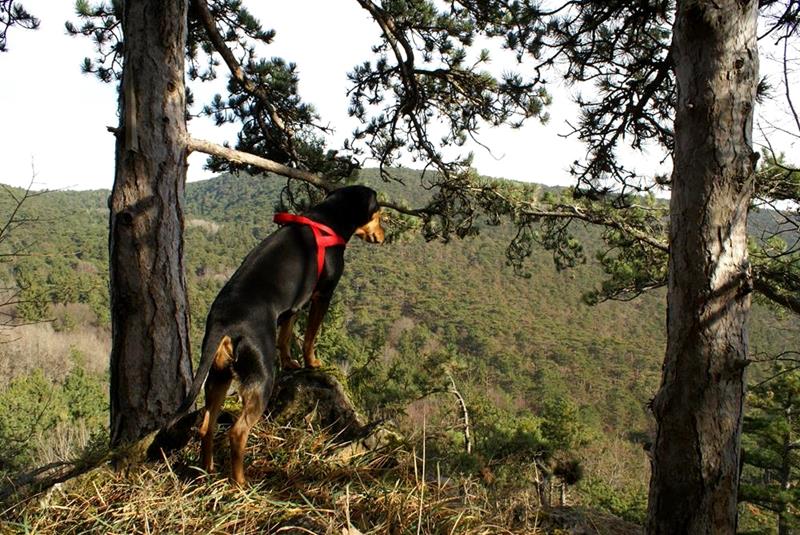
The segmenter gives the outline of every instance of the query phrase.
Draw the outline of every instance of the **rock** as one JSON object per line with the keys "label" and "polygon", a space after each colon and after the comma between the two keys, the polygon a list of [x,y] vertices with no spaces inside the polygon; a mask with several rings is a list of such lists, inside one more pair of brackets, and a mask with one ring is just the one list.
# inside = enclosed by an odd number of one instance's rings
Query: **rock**
{"label": "rock", "polygon": [[377,423],[368,423],[357,411],[341,382],[331,372],[320,369],[301,369],[284,373],[278,379],[267,411],[272,419],[278,424],[327,430],[341,444],[360,451],[376,449],[400,438],[398,435],[384,428]]}

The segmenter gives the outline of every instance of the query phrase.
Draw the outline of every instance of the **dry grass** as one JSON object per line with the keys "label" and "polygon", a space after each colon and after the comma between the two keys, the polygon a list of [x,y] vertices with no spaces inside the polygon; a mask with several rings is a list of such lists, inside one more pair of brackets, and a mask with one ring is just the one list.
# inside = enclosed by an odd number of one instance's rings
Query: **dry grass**
{"label": "dry grass", "polygon": [[217,233],[221,227],[220,224],[213,221],[197,218],[190,218],[185,220],[185,224],[186,228],[199,228],[207,233],[212,235]]}
{"label": "dry grass", "polygon": [[[357,453],[337,447],[327,435],[261,423],[251,437],[246,467],[250,482],[244,489],[235,486],[222,476],[202,474],[196,467],[199,453],[196,443],[160,464],[143,466],[122,475],[104,467],[1,512],[0,532],[53,534],[94,533],[142,534],[205,533],[221,534],[242,533],[334,534],[444,534],[559,533],[565,517],[539,511],[531,494],[523,492],[498,499],[476,479],[470,477],[446,478],[435,467],[427,466],[423,457],[402,443],[382,451]],[[584,533],[628,533],[590,527],[598,522],[581,513],[580,520],[590,528]],[[227,471],[227,441],[220,435],[218,460]]]}
{"label": "dry grass", "polygon": [[[30,445],[34,452],[32,465],[37,466],[60,462],[67,462],[83,452],[91,445],[94,438],[93,431],[98,431],[89,428],[84,420],[73,422],[58,422],[54,428],[45,433],[36,433],[31,436]],[[97,439],[105,439],[104,434]]]}
{"label": "dry grass", "polygon": [[13,378],[26,375],[37,369],[42,369],[49,380],[61,382],[74,364],[70,355],[70,349],[76,349],[84,358],[83,366],[87,371],[97,374],[104,373],[108,367],[108,357],[110,350],[110,334],[102,329],[90,328],[82,328],[71,331],[56,332],[50,323],[39,323],[17,327],[10,332],[9,338],[0,345],[0,387],[4,386]]}
{"label": "dry grass", "polygon": [[[247,467],[250,484],[244,488],[235,487],[225,478],[203,474],[194,469],[198,453],[196,444],[163,464],[144,467],[126,475],[102,468],[5,512],[0,516],[13,519],[4,529],[24,533],[305,533],[362,533],[486,533],[513,532],[481,519],[492,515],[483,492],[475,482],[444,480],[423,476],[420,459],[401,447],[383,451],[346,456],[324,435],[293,429],[260,427],[251,439]],[[220,461],[228,459],[224,439],[220,445]],[[518,533],[532,533],[533,524]]]}

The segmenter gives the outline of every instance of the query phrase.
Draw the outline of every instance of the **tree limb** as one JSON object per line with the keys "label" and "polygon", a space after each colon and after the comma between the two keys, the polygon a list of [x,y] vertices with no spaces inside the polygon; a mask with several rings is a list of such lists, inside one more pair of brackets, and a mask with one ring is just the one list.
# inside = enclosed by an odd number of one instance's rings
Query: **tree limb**
{"label": "tree limb", "polygon": [[655,238],[616,220],[598,215],[585,212],[577,207],[564,207],[559,210],[547,210],[531,207],[524,211],[525,214],[533,217],[552,218],[572,218],[596,225],[617,229],[627,234],[635,240],[649,245],[657,249],[665,252],[669,252],[669,246],[665,243]]}
{"label": "tree limb", "polygon": [[290,138],[288,130],[283,120],[278,115],[272,103],[269,95],[261,88],[248,79],[240,64],[220,34],[216,26],[212,15],[205,0],[192,0],[192,3],[209,38],[216,51],[220,54],[228,67],[232,77],[250,94],[258,98],[269,112],[272,122]]}
{"label": "tree limb", "polygon": [[468,455],[472,453],[472,441],[470,431],[470,424],[468,408],[462,395],[456,386],[456,384],[451,374],[447,371],[446,375],[451,383],[450,391],[456,398],[459,404],[462,413],[463,427],[463,433],[465,444],[465,451]]}
{"label": "tree limb", "polygon": [[800,301],[791,294],[782,292],[770,284],[756,273],[754,273],[753,281],[754,289],[765,297],[779,305],[784,307],[792,311],[796,314],[800,314]]}
{"label": "tree limb", "polygon": [[[301,169],[290,167],[280,163],[245,152],[233,149],[204,140],[190,137],[187,141],[187,147],[190,152],[198,152],[226,159],[233,162],[247,164],[284,177],[296,179],[306,182],[322,189],[327,192],[331,192],[341,186],[314,173]],[[379,203],[382,207],[388,208],[407,215],[418,217],[422,217],[430,211],[426,208],[408,208],[393,202],[384,201]]]}
{"label": "tree limb", "polygon": [[196,138],[188,138],[187,147],[190,152],[200,152],[226,159],[233,162],[247,164],[283,176],[300,180],[307,182],[328,192],[334,191],[338,186],[334,183],[308,171],[288,166],[265,158]]}

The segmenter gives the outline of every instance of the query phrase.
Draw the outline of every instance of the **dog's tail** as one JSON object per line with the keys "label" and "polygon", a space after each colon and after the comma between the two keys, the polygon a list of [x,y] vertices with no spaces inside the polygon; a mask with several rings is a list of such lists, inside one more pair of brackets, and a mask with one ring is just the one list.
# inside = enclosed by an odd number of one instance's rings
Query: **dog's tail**
{"label": "dog's tail", "polygon": [[227,336],[222,328],[217,327],[213,327],[207,331],[203,341],[201,358],[195,375],[192,384],[186,397],[168,424],[168,428],[174,426],[177,422],[191,411],[198,396],[201,388],[209,373],[217,354],[222,348],[222,344],[231,344],[231,338]]}
{"label": "dog's tail", "polygon": [[203,343],[201,359],[188,394],[174,415],[165,426],[159,430],[147,450],[148,457],[153,460],[161,458],[164,453],[181,449],[187,444],[192,435],[192,429],[196,423],[196,418],[191,417],[194,404],[218,354],[227,358],[232,358],[233,345],[231,339],[221,327],[213,327],[207,330]]}

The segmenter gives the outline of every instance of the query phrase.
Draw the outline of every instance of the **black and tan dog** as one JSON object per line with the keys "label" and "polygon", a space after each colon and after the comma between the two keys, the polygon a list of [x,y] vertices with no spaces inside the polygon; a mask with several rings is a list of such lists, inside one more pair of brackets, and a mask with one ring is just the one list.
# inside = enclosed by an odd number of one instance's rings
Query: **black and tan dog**
{"label": "black and tan dog", "polygon": [[276,363],[278,356],[284,369],[301,367],[290,356],[293,324],[297,312],[309,302],[310,306],[303,347],[303,357],[307,368],[321,366],[314,353],[314,341],[344,267],[344,244],[354,234],[371,243],[382,243],[384,236],[376,194],[372,189],[362,186],[352,186],[334,190],[324,201],[310,209],[304,216],[276,215],[276,222],[285,224],[252,250],[213,302],[207,321],[201,360],[188,397],[178,411],[179,416],[191,408],[205,379],[205,405],[200,432],[202,443],[202,467],[210,473],[213,469],[213,437],[217,419],[232,379],[238,379],[243,411],[230,430],[232,478],[239,484],[244,483],[243,455],[250,430],[264,411],[273,389]]}

